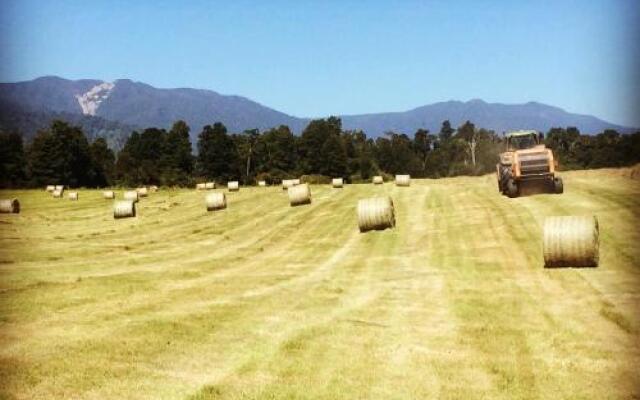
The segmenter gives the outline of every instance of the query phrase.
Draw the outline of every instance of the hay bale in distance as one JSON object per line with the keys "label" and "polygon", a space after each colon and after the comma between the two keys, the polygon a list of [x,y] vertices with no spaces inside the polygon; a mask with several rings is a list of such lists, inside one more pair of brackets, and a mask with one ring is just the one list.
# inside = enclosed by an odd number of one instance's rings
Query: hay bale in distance
{"label": "hay bale in distance", "polygon": [[53,190],[57,190],[64,191],[64,185],[55,185],[55,189]]}
{"label": "hay bale in distance", "polygon": [[343,178],[333,178],[332,181],[332,187],[335,188],[342,188],[344,183],[344,182]]}
{"label": "hay bale in distance", "polygon": [[68,192],[68,199],[73,201],[77,201],[79,198],[78,192]]}
{"label": "hay bale in distance", "polygon": [[296,178],[297,179],[292,179],[293,185],[300,185],[301,183],[300,179]]}
{"label": "hay bale in distance", "polygon": [[113,191],[103,191],[103,198],[106,199],[115,199],[115,192]]}
{"label": "hay bale in distance", "polygon": [[283,180],[282,181],[282,188],[283,190],[287,190],[291,187],[295,186],[294,181],[290,179],[285,179]]}
{"label": "hay bale in distance", "polygon": [[410,186],[410,175],[396,175],[395,178],[395,182],[396,186],[406,186],[406,187]]}
{"label": "hay bale in distance", "polygon": [[223,209],[227,207],[226,195],[221,192],[215,192],[206,195],[205,200],[207,211],[213,211]]}
{"label": "hay bale in distance", "polygon": [[115,201],[114,206],[114,219],[126,218],[131,217],[136,217],[136,208],[135,201],[129,200],[118,200],[120,201]]}
{"label": "hay bale in distance", "polygon": [[1,199],[0,202],[0,213],[19,213],[20,211],[20,205],[19,201],[15,198],[11,199]]}
{"label": "hay bale in distance", "polygon": [[303,205],[311,203],[311,194],[310,189],[308,184],[301,184],[299,185],[291,186],[288,190],[289,201],[291,206],[296,206]]}
{"label": "hay bale in distance", "polygon": [[147,197],[148,195],[148,188],[146,187],[139,187],[141,188],[137,188],[136,190],[140,198],[141,197]]}
{"label": "hay bale in distance", "polygon": [[384,181],[382,176],[374,176],[372,179],[372,183],[375,184],[383,184]]}
{"label": "hay bale in distance", "polygon": [[360,199],[357,206],[358,224],[361,233],[372,230],[382,230],[395,227],[395,213],[393,201],[390,197],[376,197],[376,198]]}
{"label": "hay bale in distance", "polygon": [[149,187],[149,191],[153,193],[157,192],[158,190],[158,186],[154,185],[152,185]]}
{"label": "hay bale in distance", "polygon": [[229,181],[228,184],[228,190],[231,191],[239,191],[239,185],[238,181]]}
{"label": "hay bale in distance", "polygon": [[215,189],[215,182],[206,182],[205,185],[205,189],[207,190],[211,190]]}
{"label": "hay bale in distance", "polygon": [[52,192],[55,190],[55,185],[47,185],[46,187],[46,191],[51,193]]}
{"label": "hay bale in distance", "polygon": [[52,193],[53,198],[62,198],[63,196],[63,190],[59,190],[57,189],[52,192]]}
{"label": "hay bale in distance", "polygon": [[258,181],[258,186],[261,187],[266,187],[266,181],[262,180],[260,181]]}
{"label": "hay bale in distance", "polygon": [[130,191],[125,191],[123,195],[123,199],[126,200],[135,202],[139,201],[139,195],[138,191],[134,190]]}
{"label": "hay bale in distance", "polygon": [[555,217],[547,217],[544,222],[543,241],[543,254],[545,267],[597,267],[599,260],[599,226],[596,216],[559,216]]}
{"label": "hay bale in distance", "polygon": [[206,183],[197,183],[196,186],[196,190],[205,190],[206,188]]}

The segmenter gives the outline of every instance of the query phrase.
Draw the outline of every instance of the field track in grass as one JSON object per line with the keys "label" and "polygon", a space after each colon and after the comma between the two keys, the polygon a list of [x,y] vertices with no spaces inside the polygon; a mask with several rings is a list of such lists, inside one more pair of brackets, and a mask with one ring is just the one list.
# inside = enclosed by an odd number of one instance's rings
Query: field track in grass
{"label": "field track in grass", "polygon": [[[0,198],[19,197],[22,211],[17,215],[0,214],[0,399],[253,399],[276,398],[301,399],[551,399],[639,399],[640,387],[640,181],[626,176],[629,169],[564,172],[565,194],[544,194],[511,199],[498,195],[494,176],[424,180],[412,179],[410,188],[380,185],[311,186],[312,204],[290,208],[287,193],[279,187],[246,188],[227,194],[228,209],[207,213],[204,201],[206,191],[161,189],[138,202],[138,217],[113,220],[113,201],[102,199],[102,190],[79,190],[79,202],[53,198],[43,190],[0,191]],[[544,217],[555,215],[596,215],[600,224],[600,266],[595,269],[543,269],[542,232]],[[357,199],[388,194],[394,199],[397,225],[394,229],[359,234],[356,216]]]}

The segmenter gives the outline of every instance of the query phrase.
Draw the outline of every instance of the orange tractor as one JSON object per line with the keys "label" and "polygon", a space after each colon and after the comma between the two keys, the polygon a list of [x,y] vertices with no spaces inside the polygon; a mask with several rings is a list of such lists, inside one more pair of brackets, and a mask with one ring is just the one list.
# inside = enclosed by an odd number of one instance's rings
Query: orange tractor
{"label": "orange tractor", "polygon": [[557,165],[552,150],[545,147],[542,141],[543,135],[533,130],[520,131],[510,132],[505,135],[506,141],[506,151],[500,154],[500,161],[497,165],[497,173],[498,187],[500,192],[512,198],[519,196],[521,187],[526,184],[540,185],[549,192],[558,194],[563,193],[563,180],[555,175],[555,169]]}

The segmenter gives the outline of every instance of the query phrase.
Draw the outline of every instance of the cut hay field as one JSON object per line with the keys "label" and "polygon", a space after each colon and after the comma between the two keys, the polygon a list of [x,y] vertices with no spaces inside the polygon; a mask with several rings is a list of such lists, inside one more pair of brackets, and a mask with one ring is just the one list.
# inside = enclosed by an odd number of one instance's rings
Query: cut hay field
{"label": "cut hay field", "polygon": [[[203,193],[192,190],[161,190],[140,201],[136,218],[113,220],[112,201],[102,199],[100,191],[79,190],[79,202],[52,198],[43,191],[0,191],[0,198],[19,197],[23,211],[18,215],[0,214],[0,398],[11,399],[426,399],[639,399],[640,391],[640,181],[615,170],[564,173],[565,193],[509,199],[498,194],[494,177],[412,180],[410,188],[381,185],[312,186],[313,204],[291,208],[281,187],[253,188],[227,193],[228,209],[207,213]],[[545,215],[596,215],[600,223],[601,263],[597,269],[543,269],[542,226]],[[394,197],[397,228],[359,234],[356,218],[356,200],[381,194]]]}

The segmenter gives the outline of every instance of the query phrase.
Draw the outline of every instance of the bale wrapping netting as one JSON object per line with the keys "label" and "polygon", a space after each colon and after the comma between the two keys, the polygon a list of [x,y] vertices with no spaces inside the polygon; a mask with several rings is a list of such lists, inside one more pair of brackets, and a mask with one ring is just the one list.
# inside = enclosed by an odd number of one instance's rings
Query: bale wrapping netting
{"label": "bale wrapping netting", "polygon": [[131,217],[136,217],[136,208],[135,201],[129,200],[121,200],[114,203],[114,219],[124,218]]}
{"label": "bale wrapping netting", "polygon": [[79,197],[78,194],[78,192],[68,192],[68,199],[73,201],[77,201]]}
{"label": "bale wrapping netting", "polygon": [[231,181],[229,182],[228,183],[228,190],[231,191],[239,191],[239,185],[238,181]]}
{"label": "bale wrapping netting", "polygon": [[396,186],[410,186],[410,175],[396,175],[395,178],[395,182]]}
{"label": "bale wrapping netting", "polygon": [[46,191],[49,192],[53,192],[55,189],[55,185],[47,185],[46,187]]}
{"label": "bale wrapping netting", "polygon": [[207,209],[207,211],[213,211],[223,209],[225,209],[227,205],[226,196],[223,192],[216,192],[212,193],[206,195],[205,201]]}
{"label": "bale wrapping netting", "polygon": [[55,189],[54,190],[64,191],[64,185],[55,185]]}
{"label": "bale wrapping netting", "polygon": [[342,188],[343,186],[343,178],[333,178],[332,180],[332,184],[333,188]]}
{"label": "bale wrapping netting", "polygon": [[206,188],[206,183],[197,183],[196,186],[196,190],[205,190]]}
{"label": "bale wrapping netting", "polygon": [[395,227],[395,212],[393,202],[390,197],[378,197],[374,198],[363,199],[359,200],[357,208],[358,220],[358,225],[361,232],[365,232],[371,230],[381,230]]}
{"label": "bale wrapping netting", "polygon": [[210,190],[215,189],[215,182],[206,182],[205,185],[205,189]]}
{"label": "bale wrapping netting", "polygon": [[123,195],[123,199],[131,201],[136,202],[139,200],[139,195],[138,191],[132,190],[134,191],[125,191]]}
{"label": "bale wrapping netting", "polygon": [[558,217],[549,217],[545,219],[543,237],[543,252],[545,267],[597,267],[599,260],[599,228],[596,216],[560,216]]}
{"label": "bale wrapping netting", "polygon": [[148,191],[147,187],[139,187],[141,188],[137,188],[136,190],[140,198],[141,197],[147,197],[148,195]]}
{"label": "bale wrapping netting", "polygon": [[258,186],[261,187],[265,187],[266,185],[266,181],[262,180],[260,181],[258,181]]}
{"label": "bale wrapping netting", "polygon": [[374,176],[372,180],[373,184],[383,184],[383,180],[382,176]]}
{"label": "bale wrapping netting", "polygon": [[52,196],[55,198],[62,198],[63,196],[63,190],[59,190],[57,189],[52,192]]}
{"label": "bale wrapping netting", "polygon": [[114,199],[115,197],[115,192],[113,191],[103,191],[103,198],[106,199]]}
{"label": "bale wrapping netting", "polygon": [[12,199],[1,199],[0,202],[0,213],[19,213],[20,211],[20,204],[18,200],[14,198]]}
{"label": "bale wrapping netting", "polygon": [[293,186],[288,189],[288,193],[290,204],[291,206],[295,206],[307,204],[311,204],[311,193],[308,184],[302,184]]}

